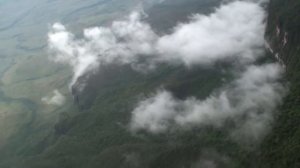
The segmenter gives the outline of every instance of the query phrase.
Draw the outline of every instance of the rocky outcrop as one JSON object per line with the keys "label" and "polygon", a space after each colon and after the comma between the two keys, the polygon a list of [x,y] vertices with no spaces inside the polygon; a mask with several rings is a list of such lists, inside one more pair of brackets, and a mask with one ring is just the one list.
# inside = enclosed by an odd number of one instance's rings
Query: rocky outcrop
{"label": "rocky outcrop", "polygon": [[300,17],[299,13],[300,7],[300,1],[296,0],[271,0],[269,6],[269,16],[267,22],[268,22],[266,32],[266,39],[270,45],[273,50],[274,54],[278,56],[283,62],[287,66],[287,70],[290,72],[294,70],[300,62]]}
{"label": "rocky outcrop", "polygon": [[269,9],[269,16],[267,22],[268,22],[266,32],[266,46],[269,50],[277,59],[280,62],[286,66],[286,78],[289,82],[289,89],[290,91],[279,110],[273,130],[261,146],[260,156],[262,168],[293,168],[300,167],[300,91],[300,17],[299,13],[300,9],[300,0],[270,0]]}

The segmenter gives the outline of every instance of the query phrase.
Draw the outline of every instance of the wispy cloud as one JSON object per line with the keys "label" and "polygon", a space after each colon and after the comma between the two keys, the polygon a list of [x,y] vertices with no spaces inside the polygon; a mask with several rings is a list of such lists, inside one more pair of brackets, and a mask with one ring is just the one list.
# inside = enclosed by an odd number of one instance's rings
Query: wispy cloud
{"label": "wispy cloud", "polygon": [[66,30],[66,29],[61,23],[55,23],[48,35],[49,47],[52,53],[52,57],[55,61],[71,65],[73,69],[74,73],[73,79],[71,85],[75,83],[81,75],[97,70],[100,65],[114,63],[125,64],[130,64],[139,71],[142,64],[143,69],[153,69],[157,63],[182,64],[188,66],[202,64],[212,64],[217,61],[235,58],[242,62],[247,62],[252,61],[261,54],[264,42],[263,35],[265,26],[263,22],[265,15],[264,10],[256,3],[249,2],[235,1],[222,6],[213,13],[209,15],[204,15],[196,14],[192,16],[189,22],[180,24],[174,28],[172,33],[160,36],[153,31],[149,24],[142,21],[143,16],[139,13],[133,12],[125,21],[116,21],[112,23],[111,27],[95,27],[84,30],[84,39],[76,39],[74,35]]}
{"label": "wispy cloud", "polygon": [[212,66],[219,61],[225,61],[229,62],[233,60],[246,70],[242,73],[237,75],[236,79],[225,87],[213,93],[203,101],[192,97],[182,100],[177,99],[169,91],[161,90],[151,97],[138,103],[137,107],[133,111],[130,126],[132,131],[145,130],[154,133],[160,133],[176,128],[200,127],[207,125],[219,128],[225,125],[228,120],[234,123],[229,134],[234,138],[244,137],[255,140],[259,140],[269,128],[269,124],[273,119],[273,113],[276,107],[280,102],[286,91],[285,87],[279,82],[283,70],[278,64],[252,65],[257,58],[263,55],[264,49],[265,12],[261,4],[266,0],[251,0],[245,1],[229,0],[216,9],[211,15],[194,14],[189,21],[177,25],[170,34],[159,35],[154,32],[148,23],[144,21],[142,12],[134,12],[125,20],[113,22],[110,27],[96,27],[83,30],[83,39],[78,39],[71,33],[67,31],[66,27],[59,23],[53,25],[48,35],[49,47],[53,61],[70,65],[74,73],[71,86],[75,84],[80,76],[87,75],[98,70],[101,65],[112,64],[128,64],[138,71],[154,70],[159,63],[174,64],[181,64],[187,67],[194,66],[208,65]]}
{"label": "wispy cloud", "polygon": [[66,100],[65,96],[57,90],[54,90],[52,94],[48,96],[42,98],[41,101],[45,103],[46,104],[51,105],[60,106],[64,104]]}
{"label": "wispy cloud", "polygon": [[132,115],[133,115],[130,127],[132,131],[145,130],[154,133],[162,133],[177,128],[184,128],[204,126],[215,126],[217,129],[223,127],[226,121],[230,120],[236,124],[233,128],[232,135],[236,135],[240,132],[256,140],[260,139],[265,132],[271,122],[274,111],[285,93],[286,89],[279,81],[283,71],[279,64],[267,64],[260,66],[250,66],[235,80],[227,86],[217,92],[212,93],[209,97],[204,100],[199,100],[194,97],[187,98],[186,100],[181,100],[177,99],[169,92],[165,90],[160,90],[152,97],[140,102],[137,107],[133,110]]}
{"label": "wispy cloud", "polygon": [[216,61],[237,57],[242,61],[251,61],[259,56],[260,48],[263,44],[264,40],[263,38],[264,28],[263,20],[265,16],[264,10],[259,5],[255,3],[236,1],[220,7],[212,14],[208,16],[199,15],[199,14],[194,15],[189,23],[185,24],[181,24],[177,26],[172,34],[161,37],[158,41],[158,49],[162,56],[163,55],[162,59],[167,59],[167,61],[171,61],[176,60],[181,61],[187,65],[196,64],[210,64]]}

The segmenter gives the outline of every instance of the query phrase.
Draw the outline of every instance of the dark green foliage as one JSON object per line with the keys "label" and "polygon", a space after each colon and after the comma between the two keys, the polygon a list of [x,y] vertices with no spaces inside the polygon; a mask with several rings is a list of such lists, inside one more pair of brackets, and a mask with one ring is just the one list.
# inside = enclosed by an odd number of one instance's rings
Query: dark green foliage
{"label": "dark green foliage", "polygon": [[162,65],[155,71],[144,74],[133,71],[131,67],[127,66],[110,66],[106,69],[95,75],[90,77],[85,91],[79,95],[79,111],[69,111],[61,113],[60,117],[49,136],[42,140],[33,147],[26,144],[22,152],[9,159],[7,158],[2,163],[1,167],[10,167],[51,168],[55,167],[70,168],[93,168],[97,167],[112,168],[126,167],[131,168],[137,167],[150,168],[162,168],[173,167],[171,168],[191,167],[197,165],[200,160],[210,159],[220,166],[225,167],[244,167],[250,164],[247,160],[249,156],[254,156],[253,152],[249,151],[232,141],[224,131],[217,129],[208,127],[200,128],[196,128],[190,131],[177,129],[179,131],[162,134],[149,134],[146,132],[142,132],[135,134],[129,131],[128,126],[131,117],[130,113],[140,99],[149,96],[159,88],[163,87],[173,92],[176,97],[182,99],[192,95],[201,99],[208,96],[214,89],[223,86],[224,82],[220,79],[224,78],[231,82],[232,75],[231,66],[219,64],[212,69],[196,67],[189,69],[179,66],[172,66]]}
{"label": "dark green foliage", "polygon": [[155,5],[155,6],[147,10],[147,14],[148,13],[150,17],[147,18],[147,22],[149,22],[151,26],[152,27],[158,32],[168,32],[172,31],[172,28],[181,22],[186,22],[191,15],[191,14],[198,13],[208,14],[214,10],[214,7],[218,6],[221,2],[221,0],[171,0],[167,0],[163,2],[163,3]]}
{"label": "dark green foliage", "polygon": [[[277,121],[272,132],[261,145],[261,150],[254,148],[249,149],[233,141],[224,130],[209,127],[195,128],[191,130],[182,130],[178,128],[176,133],[170,132],[163,134],[150,134],[146,132],[131,133],[127,127],[130,122],[131,112],[138,101],[146,97],[150,96],[160,88],[164,88],[171,91],[177,98],[182,99],[192,95],[200,99],[207,97],[215,89],[221,87],[232,80],[232,67],[221,63],[212,68],[204,68],[194,67],[189,69],[179,66],[160,65],[157,70],[146,74],[138,73],[129,66],[123,66],[111,65],[103,68],[96,74],[86,79],[88,84],[83,92],[75,94],[75,107],[67,107],[63,109],[55,125],[44,125],[35,130],[29,125],[12,137],[10,145],[0,152],[0,168],[7,168],[152,168],[180,168],[209,167],[204,164],[212,161],[222,168],[235,168],[258,167],[258,163],[263,168],[273,167],[284,168],[300,167],[300,97],[300,76],[299,43],[300,39],[299,32],[300,16],[298,12],[300,8],[300,1],[294,0],[271,0],[270,15],[268,22],[267,37],[270,41],[272,46],[282,57],[287,64],[287,71],[290,82],[290,94],[286,98],[276,118]],[[165,32],[177,22],[186,19],[189,12],[195,11],[210,12],[212,6],[219,4],[218,0],[207,0],[201,1],[200,5],[193,5],[197,0],[189,0],[185,5],[174,3],[174,6],[168,6],[169,1],[148,11],[150,16],[148,21],[158,30]],[[283,32],[277,38],[276,31],[277,24],[283,30],[289,33],[287,46],[282,47]],[[42,132],[47,136],[37,137],[32,136],[37,132]],[[267,58],[262,58],[258,63],[271,61]]]}
{"label": "dark green foliage", "polygon": [[[266,36],[275,52],[277,52],[286,65],[287,74],[287,78],[290,82],[289,86],[291,91],[289,93],[280,109],[280,113],[276,117],[276,122],[272,132],[265,140],[261,147],[261,168],[296,168],[300,167],[300,97],[299,99],[300,91],[300,17],[299,13],[300,9],[300,0],[271,0],[269,8],[269,14],[267,32]],[[287,43],[285,46],[283,42],[286,31]],[[279,34],[277,32],[277,27],[281,30]]]}

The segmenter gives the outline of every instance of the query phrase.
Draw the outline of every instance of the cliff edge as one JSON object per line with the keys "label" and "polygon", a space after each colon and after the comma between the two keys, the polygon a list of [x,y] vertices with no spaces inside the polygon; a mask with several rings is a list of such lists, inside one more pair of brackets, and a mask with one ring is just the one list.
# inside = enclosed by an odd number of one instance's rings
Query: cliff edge
{"label": "cliff edge", "polygon": [[277,116],[275,124],[271,133],[265,140],[261,147],[261,151],[262,167],[267,168],[280,168],[287,167],[289,168],[300,167],[300,91],[300,11],[300,0],[271,0],[269,6],[269,16],[267,21],[266,38],[270,50],[277,59],[280,62],[285,65],[286,69],[287,79],[289,82],[289,87],[290,91],[281,107]]}

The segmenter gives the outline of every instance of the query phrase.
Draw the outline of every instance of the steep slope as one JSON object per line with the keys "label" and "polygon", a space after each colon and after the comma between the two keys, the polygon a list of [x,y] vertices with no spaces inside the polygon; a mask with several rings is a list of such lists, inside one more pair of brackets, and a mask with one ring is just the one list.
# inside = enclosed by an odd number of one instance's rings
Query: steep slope
{"label": "steep slope", "polygon": [[299,97],[300,93],[300,29],[300,17],[299,13],[300,7],[300,1],[296,0],[271,0],[269,8],[269,13],[268,24],[266,33],[266,37],[272,49],[273,54],[283,63],[286,64],[287,78],[290,82],[290,92],[283,104],[277,117],[277,120],[272,132],[266,139],[262,147],[261,157],[263,162],[262,167],[266,168],[269,167],[281,167],[300,167],[300,101]]}

